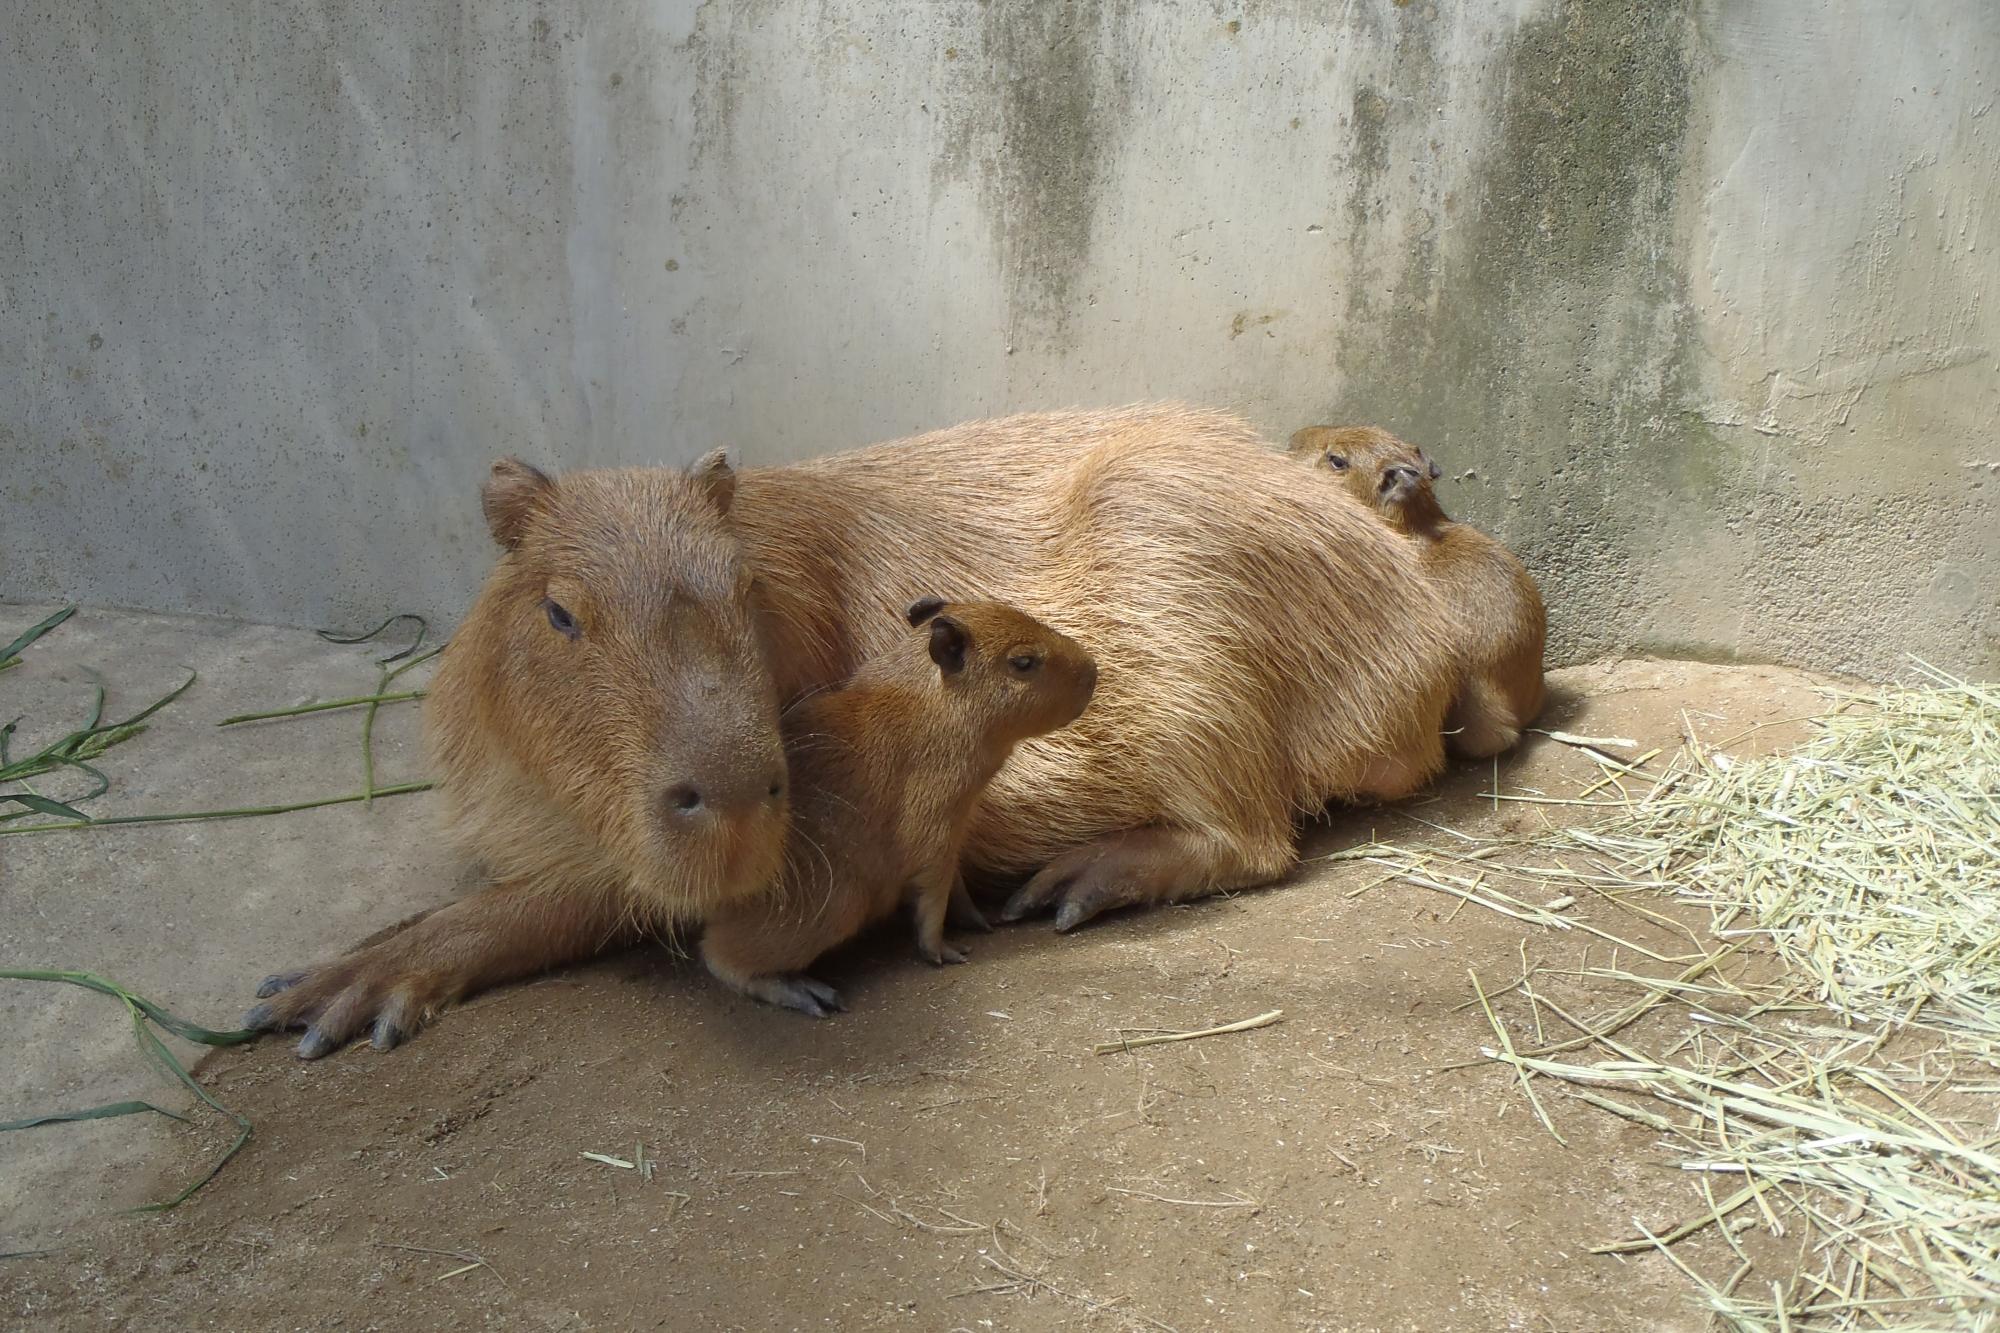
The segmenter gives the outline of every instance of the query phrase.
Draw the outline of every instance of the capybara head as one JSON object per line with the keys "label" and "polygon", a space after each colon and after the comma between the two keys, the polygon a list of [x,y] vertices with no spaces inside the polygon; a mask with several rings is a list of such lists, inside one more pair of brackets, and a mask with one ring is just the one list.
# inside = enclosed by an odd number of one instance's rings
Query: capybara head
{"label": "capybara head", "polygon": [[1009,744],[1065,727],[1083,713],[1093,694],[1097,676],[1094,659],[1075,641],[1009,605],[996,602],[950,602],[929,596],[908,607],[908,622],[924,634],[930,659],[936,666],[947,697],[978,719],[988,737]]}
{"label": "capybara head", "polygon": [[495,464],[481,494],[486,520],[503,553],[467,623],[477,634],[471,660],[484,730],[499,740],[510,759],[588,830],[624,871],[638,900],[673,918],[764,889],[780,864],[789,810],[776,695],[764,656],[755,591],[728,519],[736,479],[719,450],[685,472],[667,469],[577,471],[554,478],[511,458]]}
{"label": "capybara head", "polygon": [[1442,517],[1436,508],[1432,483],[1441,476],[1441,469],[1420,449],[1377,427],[1310,426],[1293,433],[1288,450],[1311,467],[1329,472],[1352,496],[1400,524]]}

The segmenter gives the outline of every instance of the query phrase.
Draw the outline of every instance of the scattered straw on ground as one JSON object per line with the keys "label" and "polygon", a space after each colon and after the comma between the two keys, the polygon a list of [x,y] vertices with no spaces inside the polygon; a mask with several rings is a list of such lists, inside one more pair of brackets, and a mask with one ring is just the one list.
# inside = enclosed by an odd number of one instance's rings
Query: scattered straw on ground
{"label": "scattered straw on ground", "polygon": [[[1790,754],[1749,759],[1690,743],[1641,795],[1631,765],[1593,754],[1604,774],[1588,791],[1619,793],[1604,820],[1526,840],[1467,839],[1429,851],[1374,844],[1336,855],[1384,867],[1388,878],[1540,925],[1615,942],[1613,965],[1582,969],[1592,980],[1630,986],[1635,998],[1603,1015],[1572,1014],[1558,998],[1562,973],[1526,965],[1511,986],[1474,988],[1498,1038],[1483,1054],[1513,1069],[1552,1135],[1565,1098],[1536,1097],[1535,1082],[1549,1079],[1586,1104],[1656,1130],[1699,1194],[1686,1216],[1597,1247],[1600,1254],[1659,1252],[1686,1274],[1721,1327],[1740,1330],[2000,1329],[2000,793],[2000,693],[1927,671],[1926,687],[1841,696],[1807,743]],[[1568,912],[1611,902],[1645,919],[1649,948]],[[1709,909],[1712,925],[1705,939],[1645,903],[1665,893]],[[1493,1007],[1512,991],[1529,1009],[1511,1034]],[[1646,959],[1645,975],[1618,967],[1618,956]],[[1678,930],[1692,951],[1664,942]]]}

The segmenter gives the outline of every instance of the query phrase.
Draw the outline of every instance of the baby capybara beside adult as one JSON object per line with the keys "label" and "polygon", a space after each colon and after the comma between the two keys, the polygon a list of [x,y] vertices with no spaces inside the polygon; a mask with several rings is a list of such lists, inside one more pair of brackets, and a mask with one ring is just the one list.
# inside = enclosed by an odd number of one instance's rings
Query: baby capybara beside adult
{"label": "baby capybara beside adult", "polygon": [[712,975],[743,994],[822,1018],[841,1005],[832,987],[803,973],[817,958],[907,902],[912,906],[918,953],[932,963],[964,962],[965,954],[943,942],[947,908],[955,904],[970,922],[986,925],[967,897],[958,867],[966,829],[984,788],[1020,741],[1070,725],[1086,709],[1094,689],[1096,666],[1078,644],[1009,606],[925,598],[909,607],[906,618],[917,631],[888,652],[865,661],[848,684],[802,698],[782,720],[794,810],[784,871],[771,892],[716,909],[705,920],[700,952]]}
{"label": "baby capybara beside adult", "polygon": [[443,660],[426,709],[454,833],[492,869],[495,883],[340,961],[268,980],[253,1026],[309,1026],[300,1053],[314,1056],[368,1028],[389,1046],[440,1005],[507,978],[589,954],[636,928],[662,926],[750,896],[774,875],[784,839],[778,705],[838,684],[903,631],[896,614],[926,594],[1009,603],[1078,642],[1098,664],[1096,696],[1076,725],[1023,743],[987,789],[966,837],[965,864],[978,871],[1031,876],[1006,907],[1009,917],[1054,906],[1059,930],[1119,904],[1174,901],[1273,881],[1294,864],[1295,819],[1332,799],[1403,796],[1443,765],[1440,726],[1456,680],[1444,603],[1420,572],[1416,548],[1357,505],[1330,505],[1244,423],[1223,413],[1159,406],[1008,417],[734,477],[718,457],[684,473],[659,468],[547,476],[516,462],[496,466],[485,507],[503,554]]}

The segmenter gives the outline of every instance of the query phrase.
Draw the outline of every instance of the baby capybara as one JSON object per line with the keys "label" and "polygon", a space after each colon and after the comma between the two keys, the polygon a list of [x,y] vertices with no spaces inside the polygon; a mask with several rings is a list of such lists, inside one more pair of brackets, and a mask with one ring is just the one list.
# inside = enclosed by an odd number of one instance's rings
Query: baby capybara
{"label": "baby capybara", "polygon": [[1352,496],[1379,512],[1390,525],[1420,543],[1424,573],[1445,593],[1458,646],[1461,679],[1445,724],[1445,744],[1455,755],[1486,758],[1512,747],[1542,708],[1546,612],[1538,587],[1519,560],[1500,543],[1469,525],[1448,520],[1436,499],[1433,485],[1442,472],[1421,450],[1378,428],[1314,426],[1298,430],[1289,441],[1292,455],[1337,481]]}
{"label": "baby capybara", "polygon": [[[963,962],[965,955],[942,940],[947,907],[965,891],[957,869],[965,831],[981,793],[1019,741],[1069,725],[1086,709],[1095,683],[1096,666],[1076,643],[1007,605],[923,599],[908,609],[907,620],[918,631],[869,661],[840,689],[810,695],[787,713],[783,724],[792,795],[792,822],[784,871],[773,892],[719,908],[706,920],[700,951],[711,973],[739,992],[821,1018],[840,1005],[834,990],[802,971],[821,955],[910,900],[919,954],[934,963]],[[962,895],[956,900],[963,918],[984,923]]]}

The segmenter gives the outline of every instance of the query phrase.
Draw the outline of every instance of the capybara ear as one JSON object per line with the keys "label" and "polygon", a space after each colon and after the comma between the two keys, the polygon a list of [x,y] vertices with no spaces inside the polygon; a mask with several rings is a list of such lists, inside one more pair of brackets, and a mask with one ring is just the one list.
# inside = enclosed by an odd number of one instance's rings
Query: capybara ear
{"label": "capybara ear", "polygon": [[705,455],[692,466],[691,474],[702,487],[718,510],[726,515],[729,511],[734,497],[736,477],[725,447],[716,449]]}
{"label": "capybara ear", "polygon": [[497,543],[509,550],[517,548],[525,535],[528,522],[534,511],[554,489],[554,483],[548,475],[518,459],[508,457],[495,462],[481,492],[482,507],[489,530]]}
{"label": "capybara ear", "polygon": [[1315,425],[1301,428],[1291,435],[1288,442],[1288,451],[1295,454],[1316,451],[1318,438],[1328,429],[1322,426]]}
{"label": "capybara ear", "polygon": [[914,627],[919,626],[937,614],[945,605],[945,600],[933,596],[922,598],[911,604],[906,614],[909,624]]}
{"label": "capybara ear", "polygon": [[950,676],[963,670],[970,641],[969,635],[963,625],[949,615],[937,615],[930,622],[929,654],[945,676]]}

